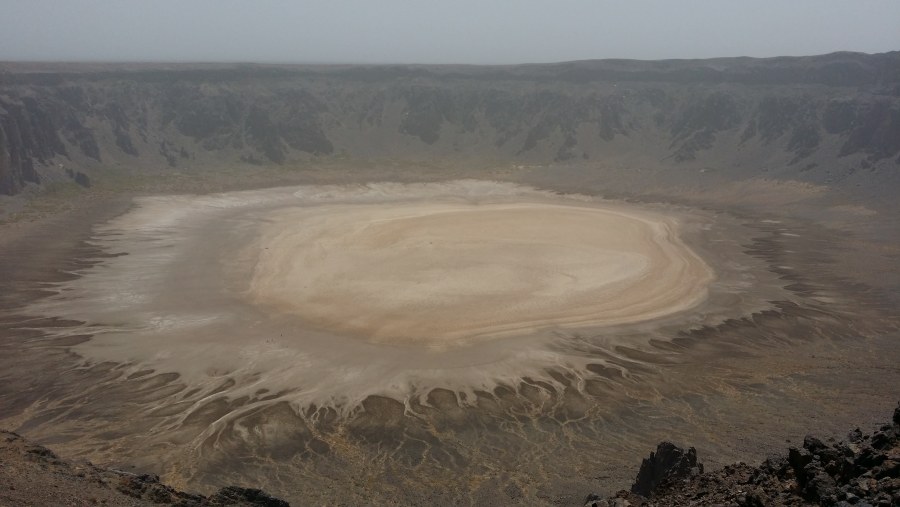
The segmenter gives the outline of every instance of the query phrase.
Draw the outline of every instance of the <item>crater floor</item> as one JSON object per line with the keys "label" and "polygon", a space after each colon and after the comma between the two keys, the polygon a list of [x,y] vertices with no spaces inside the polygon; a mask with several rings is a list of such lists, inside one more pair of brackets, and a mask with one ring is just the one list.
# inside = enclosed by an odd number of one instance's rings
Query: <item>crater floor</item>
{"label": "crater floor", "polygon": [[595,206],[517,202],[487,204],[418,202],[288,208],[268,216],[262,237],[255,247],[260,254],[249,290],[257,301],[297,315],[310,325],[379,342],[411,342],[441,345],[515,334],[550,327],[580,327],[641,321],[683,310],[702,300],[712,275],[705,263],[677,239],[674,222],[661,217]]}
{"label": "crater floor", "polygon": [[10,251],[16,261],[0,318],[0,424],[92,462],[159,474],[169,483],[208,494],[227,484],[254,485],[296,503],[427,503],[436,497],[449,504],[574,504],[602,484],[618,490],[634,477],[631,466],[660,439],[695,444],[712,465],[762,457],[809,427],[811,418],[832,414],[819,430],[841,429],[859,419],[845,407],[861,407],[881,417],[885,395],[895,398],[898,374],[895,305],[872,288],[848,282],[837,263],[851,242],[804,220],[660,202],[631,203],[492,181],[465,180],[437,183],[377,183],[288,187],[202,195],[160,195],[137,198],[131,208],[82,223],[69,216]]}

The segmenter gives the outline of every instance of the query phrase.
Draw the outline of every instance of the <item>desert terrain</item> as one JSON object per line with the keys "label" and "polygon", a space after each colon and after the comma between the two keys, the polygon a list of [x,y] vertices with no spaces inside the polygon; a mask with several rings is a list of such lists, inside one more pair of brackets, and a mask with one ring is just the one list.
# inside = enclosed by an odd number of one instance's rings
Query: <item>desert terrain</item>
{"label": "desert terrain", "polygon": [[900,396],[898,233],[897,55],[892,53],[791,59],[660,62],[596,62],[514,67],[69,66],[6,64],[0,78],[3,220],[0,245],[0,426],[77,459],[142,474],[158,474],[165,483],[209,496],[228,484],[260,488],[295,505],[414,504],[580,505],[588,493],[610,493],[629,485],[642,458],[662,439],[696,447],[710,469],[736,461],[757,463],[810,431],[827,435],[881,422]]}

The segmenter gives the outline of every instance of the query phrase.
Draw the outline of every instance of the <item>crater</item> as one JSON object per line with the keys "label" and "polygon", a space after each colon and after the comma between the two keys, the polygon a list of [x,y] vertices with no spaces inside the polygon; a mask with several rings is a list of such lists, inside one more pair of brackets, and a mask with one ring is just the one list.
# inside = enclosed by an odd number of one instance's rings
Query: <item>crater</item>
{"label": "crater", "polygon": [[515,202],[493,203],[417,203],[294,207],[268,215],[257,249],[258,257],[249,292],[255,302],[297,315],[311,326],[376,342],[447,345],[556,328],[612,325],[645,320],[685,310],[703,299],[713,274],[709,267],[677,238],[677,223],[664,217],[586,205]]}
{"label": "crater", "polygon": [[[201,195],[158,195],[137,198],[130,211],[93,226],[88,243],[93,254],[71,275],[45,286],[56,293],[30,301],[13,323],[31,338],[5,345],[8,391],[36,396],[41,407],[20,412],[18,428],[34,433],[74,435],[65,448],[109,462],[120,460],[201,488],[244,479],[291,498],[302,498],[328,480],[342,485],[367,474],[402,474],[404,499],[426,498],[436,477],[447,491],[464,491],[488,469],[515,471],[496,479],[500,483],[568,484],[611,449],[623,449],[608,466],[620,471],[661,438],[688,438],[714,449],[719,427],[749,431],[781,416],[782,408],[816,414],[831,388],[796,373],[826,354],[842,354],[829,341],[895,329],[874,316],[883,302],[853,302],[854,289],[833,281],[827,254],[834,234],[786,217],[744,215],[665,202],[621,201],[579,194],[561,194],[512,183],[462,179],[448,182],[285,187]],[[32,389],[27,373],[41,369],[59,374],[43,392]],[[378,498],[390,498],[395,490],[378,490]]]}
{"label": "crater", "polygon": [[58,331],[94,335],[72,349],[89,361],[123,363],[140,370],[177,373],[188,386],[215,389],[227,378],[229,398],[252,397],[261,388],[284,394],[265,403],[286,400],[300,407],[330,407],[344,415],[352,414],[368,396],[385,396],[401,401],[426,397],[432,389],[454,390],[467,405],[478,395],[529,378],[563,387],[552,373],[561,369],[580,379],[619,346],[643,347],[651,340],[668,340],[680,330],[708,325],[769,308],[782,292],[783,282],[742,251],[745,232],[722,217],[703,216],[700,211],[638,205],[575,194],[561,195],[516,184],[474,180],[437,183],[373,183],[357,186],[303,186],[203,195],[168,195],[139,198],[131,211],[95,228],[94,243],[104,251],[125,254],[107,257],[32,306],[32,314],[59,316],[86,324]]}

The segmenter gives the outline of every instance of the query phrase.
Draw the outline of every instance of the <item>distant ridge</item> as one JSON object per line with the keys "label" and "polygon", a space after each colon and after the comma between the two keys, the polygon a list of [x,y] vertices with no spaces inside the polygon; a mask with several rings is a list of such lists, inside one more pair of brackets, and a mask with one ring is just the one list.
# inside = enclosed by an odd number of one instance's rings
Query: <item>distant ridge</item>
{"label": "distant ridge", "polygon": [[364,160],[387,158],[397,160],[488,161],[492,163],[585,165],[592,167],[647,168],[674,177],[709,170],[725,181],[764,176],[833,185],[889,200],[900,183],[900,52],[869,54],[842,52],[819,56],[656,61],[598,60],[505,66],[432,65],[289,65],[202,63],[0,63],[0,194],[17,194],[27,185],[71,181],[68,175],[80,173],[95,182],[110,172],[156,174],[175,167],[179,170],[270,165],[302,166],[313,159]]}

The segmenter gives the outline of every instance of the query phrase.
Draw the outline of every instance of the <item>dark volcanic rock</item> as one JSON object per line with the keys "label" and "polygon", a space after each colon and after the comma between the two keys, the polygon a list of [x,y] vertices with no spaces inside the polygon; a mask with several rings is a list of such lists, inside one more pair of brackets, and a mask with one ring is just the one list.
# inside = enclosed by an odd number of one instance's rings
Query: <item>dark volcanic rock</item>
{"label": "dark volcanic rock", "polygon": [[208,505],[217,506],[243,505],[265,507],[290,507],[287,502],[273,497],[258,489],[245,488],[234,486],[228,486],[220,490],[215,494],[208,498]]}
{"label": "dark volcanic rock", "polygon": [[811,436],[805,437],[802,448],[791,448],[786,456],[774,456],[755,467],[743,463],[727,466],[721,470],[695,475],[679,475],[683,480],[653,480],[661,475],[665,477],[674,469],[683,474],[688,464],[697,462],[686,458],[690,453],[664,442],[650,458],[644,461],[632,492],[621,491],[610,499],[590,494],[585,501],[585,507],[645,506],[729,505],[743,507],[814,505],[835,506],[849,505],[890,507],[900,505],[900,405],[895,409],[891,425],[886,425],[867,436],[858,429],[851,431],[846,442],[829,444]]}
{"label": "dark volcanic rock", "polygon": [[656,452],[650,454],[649,458],[644,459],[636,479],[631,488],[631,492],[645,496],[651,496],[658,487],[672,484],[678,481],[703,472],[703,465],[697,462],[696,450],[692,447],[686,451],[669,442],[663,442],[658,445]]}

